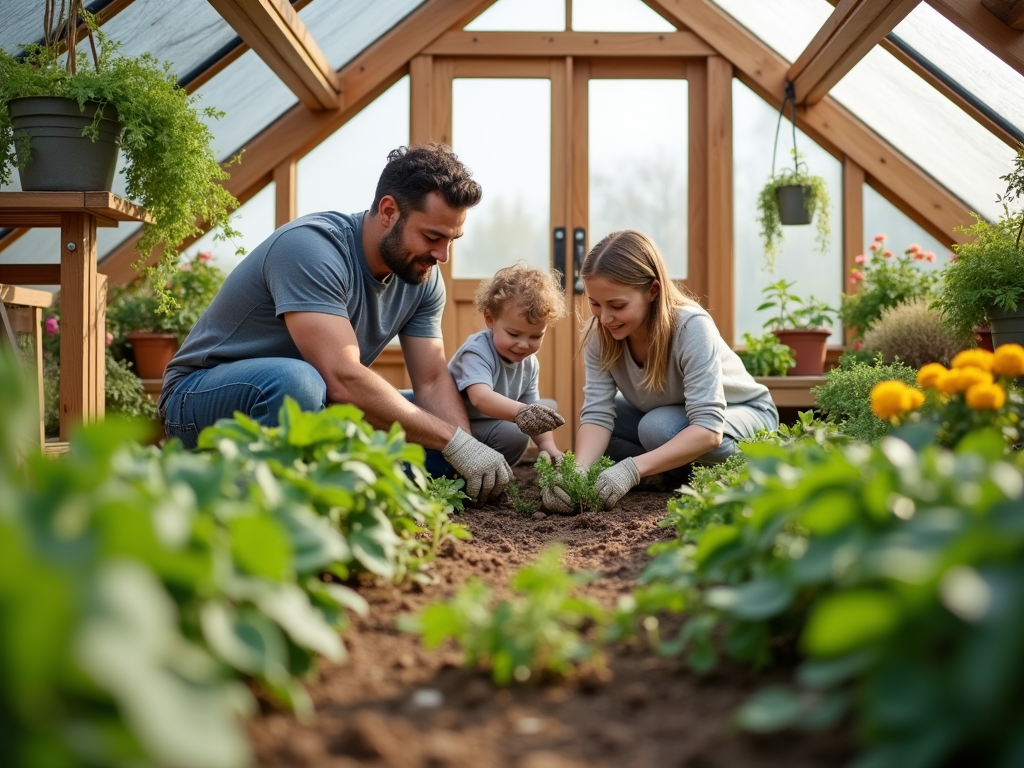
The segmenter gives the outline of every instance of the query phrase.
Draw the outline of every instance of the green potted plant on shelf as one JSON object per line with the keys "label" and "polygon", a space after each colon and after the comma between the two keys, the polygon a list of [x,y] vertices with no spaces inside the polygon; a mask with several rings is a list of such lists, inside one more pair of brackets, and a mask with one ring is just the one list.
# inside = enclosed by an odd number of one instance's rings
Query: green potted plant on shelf
{"label": "green potted plant on shelf", "polygon": [[1010,205],[1024,198],[1024,145],[1020,145],[1014,161],[1014,169],[1001,179],[1007,182],[1006,193],[999,199],[1003,204],[1003,213],[996,222],[989,222],[974,213],[974,224],[958,230],[972,237],[972,241],[954,246],[954,256],[943,271],[941,287],[934,306],[942,311],[944,322],[958,336],[968,335],[978,326],[990,326],[993,346],[1009,343],[1024,344],[1024,252],[1021,241],[1024,230],[1024,210],[1011,210]]}
{"label": "green potted plant on shelf", "polygon": [[779,342],[791,348],[793,352],[794,364],[788,373],[792,375],[821,375],[824,370],[827,339],[832,333],[828,326],[835,322],[836,310],[811,296],[806,300],[788,291],[796,282],[780,280],[763,289],[766,299],[756,311],[775,310],[775,314],[764,323],[764,327],[776,336]]}
{"label": "green potted plant on shelf", "polygon": [[176,307],[168,312],[160,312],[160,299],[150,280],[143,280],[115,290],[107,310],[107,326],[112,335],[115,352],[123,357],[127,354],[126,345],[131,344],[136,371],[141,379],[162,379],[164,370],[178,348],[219,290],[225,278],[224,272],[211,263],[211,253],[201,251],[194,258],[183,260],[163,289]]}
{"label": "green potted plant on shelf", "polygon": [[792,348],[780,342],[778,337],[773,333],[768,333],[756,338],[749,333],[744,333],[744,348],[736,352],[745,368],[754,377],[783,376],[795,365]]}
{"label": "green potted plant on shelf", "polygon": [[[155,269],[154,284],[163,285],[177,266],[180,246],[186,239],[201,232],[196,222],[223,229],[228,236],[236,234],[228,225],[228,216],[238,201],[219,183],[228,175],[217,161],[211,146],[213,135],[204,120],[222,116],[211,107],[198,108],[197,99],[180,88],[168,67],[149,54],[133,57],[118,55],[118,45],[99,32],[94,17],[84,10],[84,0],[71,0],[66,16],[59,12],[56,0],[45,0],[44,43],[25,45],[20,59],[0,50],[0,183],[9,183],[17,166],[24,190],[110,190],[119,149],[125,157],[126,196],[146,209],[153,221],[144,225],[137,247],[140,268],[158,245],[164,249]],[[55,172],[82,165],[82,154],[98,147],[103,158],[87,162],[91,173],[85,178],[62,181]],[[80,67],[74,43],[85,25],[92,63]],[[45,140],[56,131],[60,140]]]}

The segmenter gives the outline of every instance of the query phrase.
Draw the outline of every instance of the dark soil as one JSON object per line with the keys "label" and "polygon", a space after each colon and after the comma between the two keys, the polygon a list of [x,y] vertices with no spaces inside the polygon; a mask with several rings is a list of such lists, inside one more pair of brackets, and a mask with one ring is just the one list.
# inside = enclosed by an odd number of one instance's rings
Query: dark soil
{"label": "dark soil", "polygon": [[[502,690],[493,686],[485,672],[461,669],[461,654],[453,648],[425,651],[417,638],[394,629],[396,617],[450,596],[469,576],[478,575],[502,593],[512,573],[552,541],[566,544],[565,567],[598,571],[602,576],[582,589],[610,608],[620,594],[630,592],[647,560],[646,547],[672,534],[658,526],[670,494],[633,491],[613,511],[568,517],[516,514],[508,502],[463,513],[474,540],[444,546],[434,568],[436,585],[379,586],[360,590],[372,606],[369,619],[356,619],[344,637],[351,656],[347,665],[322,664],[317,679],[308,684],[317,712],[309,723],[300,723],[290,713],[270,712],[253,721],[249,729],[260,766],[421,768],[820,768],[843,765],[850,758],[852,739],[848,733],[754,736],[738,732],[730,723],[731,714],[755,689],[786,677],[785,671],[762,675],[724,663],[712,674],[697,676],[677,659],[658,658],[640,644],[610,650],[607,681],[591,675],[563,682],[534,683]],[[523,497],[538,499],[533,468],[515,468]]]}

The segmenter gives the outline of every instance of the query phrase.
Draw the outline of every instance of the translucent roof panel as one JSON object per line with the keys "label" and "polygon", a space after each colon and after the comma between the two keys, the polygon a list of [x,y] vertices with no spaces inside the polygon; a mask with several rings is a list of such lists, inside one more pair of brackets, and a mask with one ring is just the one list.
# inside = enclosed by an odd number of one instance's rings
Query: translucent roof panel
{"label": "translucent roof panel", "polygon": [[566,27],[565,6],[561,0],[498,0],[464,28],[473,31],[564,31]]}
{"label": "translucent roof panel", "polygon": [[712,0],[719,6],[762,41],[789,62],[796,60],[835,9],[827,0],[774,0],[770,2],[746,0]]}
{"label": "translucent roof panel", "polygon": [[931,251],[937,256],[934,262],[921,261],[918,266],[925,272],[940,270],[948,261],[952,254],[945,244],[935,239],[871,187],[865,184],[863,192],[864,220],[863,249],[867,249],[875,235],[885,235],[887,248],[896,254],[906,251],[911,245],[916,244],[926,251]]}
{"label": "translucent roof panel", "polygon": [[[17,54],[23,44],[42,41],[45,0],[0,0],[0,48],[11,54]],[[93,11],[108,4],[110,0],[92,0],[86,3],[87,10]]]}
{"label": "translucent roof panel", "polygon": [[641,0],[572,0],[572,26],[574,30],[597,32],[674,32],[677,28],[655,12]]}
{"label": "translucent roof panel", "polygon": [[920,3],[895,29],[892,36],[909,46],[923,58],[1018,129],[1024,132],[1024,77],[926,3]]}
{"label": "translucent roof panel", "polygon": [[299,12],[299,16],[310,31],[333,68],[339,69],[419,6],[425,0],[390,0],[386,2],[367,2],[363,0],[315,0]]}

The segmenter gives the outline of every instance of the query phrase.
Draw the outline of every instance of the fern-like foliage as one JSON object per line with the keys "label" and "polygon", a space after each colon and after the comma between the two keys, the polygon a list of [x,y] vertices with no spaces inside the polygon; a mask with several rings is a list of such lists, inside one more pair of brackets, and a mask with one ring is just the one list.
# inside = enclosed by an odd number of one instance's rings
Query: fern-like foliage
{"label": "fern-like foliage", "polygon": [[609,457],[603,456],[585,469],[578,466],[573,452],[566,452],[557,466],[544,456],[540,457],[535,464],[538,475],[538,483],[542,489],[558,486],[566,492],[579,512],[600,508],[600,502],[594,486],[599,474],[614,463]]}

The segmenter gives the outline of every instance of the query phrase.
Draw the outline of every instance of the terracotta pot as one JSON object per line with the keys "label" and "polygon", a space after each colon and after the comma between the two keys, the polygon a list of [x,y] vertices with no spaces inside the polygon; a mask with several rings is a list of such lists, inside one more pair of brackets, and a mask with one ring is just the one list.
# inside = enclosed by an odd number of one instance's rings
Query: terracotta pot
{"label": "terracotta pot", "polygon": [[162,379],[166,367],[173,357],[178,347],[176,334],[166,333],[132,332],[125,335],[127,340],[131,343],[134,351],[136,373],[142,379]]}
{"label": "terracotta pot", "polygon": [[987,326],[973,326],[973,331],[978,347],[990,351],[994,351],[991,328]]}
{"label": "terracotta pot", "polygon": [[773,332],[781,343],[785,344],[792,349],[796,364],[789,370],[788,375],[820,375],[824,372],[827,338],[831,335],[831,331],[826,329],[787,329]]}

